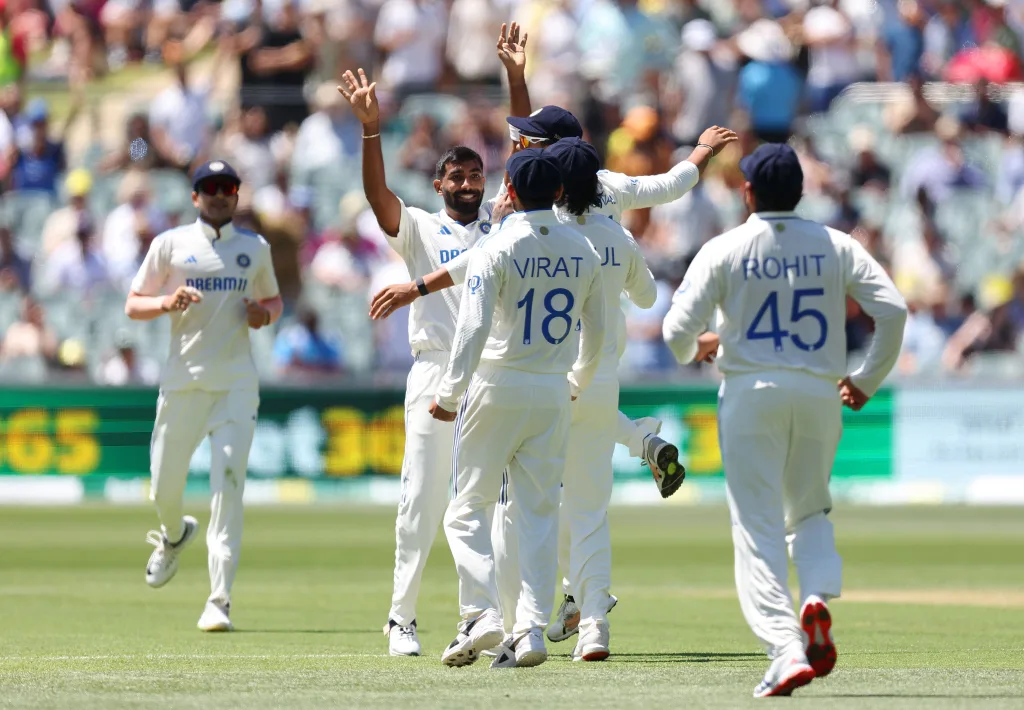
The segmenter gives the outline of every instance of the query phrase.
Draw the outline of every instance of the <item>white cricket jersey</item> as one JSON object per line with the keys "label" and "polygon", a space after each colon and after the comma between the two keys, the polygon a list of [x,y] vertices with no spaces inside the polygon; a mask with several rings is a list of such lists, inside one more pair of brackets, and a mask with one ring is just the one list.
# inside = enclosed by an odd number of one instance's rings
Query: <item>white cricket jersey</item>
{"label": "white cricket jersey", "polygon": [[675,201],[695,187],[699,179],[699,172],[695,164],[683,160],[665,174],[635,177],[603,170],[598,172],[601,206],[591,208],[590,212],[605,215],[620,223],[624,211],[648,208]]}
{"label": "white cricket jersey", "polygon": [[[431,273],[477,243],[480,238],[491,231],[490,216],[494,201],[484,202],[478,220],[468,225],[462,225],[450,218],[444,210],[433,214],[401,203],[401,215],[398,232],[389,242],[405,262],[411,277],[415,279]],[[461,295],[461,289],[447,289],[438,298],[419,298],[411,305],[409,319],[409,341],[413,354],[423,351],[447,351],[451,349]]]}
{"label": "white cricket jersey", "polygon": [[746,223],[711,240],[699,251],[675,295],[663,329],[665,340],[681,363],[689,363],[697,352],[697,338],[705,329],[718,308],[721,315],[718,329],[721,345],[718,366],[725,376],[783,370],[807,372],[835,382],[846,375],[847,359],[845,329],[847,296],[851,296],[876,323],[875,334],[863,366],[850,376],[861,390],[872,396],[894,365],[899,354],[906,315],[905,301],[880,265],[850,235],[795,216],[794,212],[761,213],[752,215]]}
{"label": "white cricket jersey", "polygon": [[[480,361],[529,373],[568,374],[573,395],[590,385],[600,361],[605,317],[600,258],[582,234],[561,224],[551,209],[515,213],[504,219],[500,229],[471,252],[468,276],[464,284],[457,331],[447,372],[438,389],[437,400],[442,409],[454,411]],[[577,322],[581,323],[579,346],[574,335]]]}
{"label": "white cricket jersey", "polygon": [[261,300],[275,297],[280,293],[272,264],[270,246],[260,235],[227,224],[218,231],[200,220],[165,232],[155,238],[131,286],[133,292],[146,296],[157,296],[172,293],[181,286],[191,286],[202,292],[202,300],[189,306],[185,312],[169,312],[172,336],[169,357],[161,382],[161,389],[166,391],[189,390],[220,391],[258,388],[258,377],[251,351],[244,299]]}
{"label": "white cricket jersey", "polygon": [[605,381],[617,380],[618,363],[626,344],[625,329],[625,315],[621,306],[621,297],[623,293],[638,307],[646,309],[653,306],[657,296],[657,286],[653,276],[647,267],[638,245],[628,230],[609,217],[601,215],[576,216],[560,211],[557,215],[560,222],[577,230],[585,236],[600,258],[606,319],[601,361],[595,380]]}

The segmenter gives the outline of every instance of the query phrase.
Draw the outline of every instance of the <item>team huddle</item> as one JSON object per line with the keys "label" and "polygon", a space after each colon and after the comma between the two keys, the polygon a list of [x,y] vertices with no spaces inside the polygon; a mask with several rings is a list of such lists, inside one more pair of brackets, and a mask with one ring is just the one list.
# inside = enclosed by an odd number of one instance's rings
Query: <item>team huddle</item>
{"label": "team huddle", "polygon": [[[381,319],[410,304],[409,337],[414,359],[406,388],[406,438],[396,530],[394,592],[385,631],[391,656],[420,656],[416,609],[424,567],[439,528],[444,528],[459,578],[459,632],[440,657],[445,666],[466,666],[489,654],[492,668],[537,666],[547,660],[547,644],[577,636],[573,661],[600,661],[611,655],[611,543],[608,520],[614,445],[620,443],[649,466],[662,497],[673,495],[686,477],[675,446],[659,437],[661,421],[629,419],[618,410],[618,361],[626,344],[622,295],[641,309],[655,305],[656,284],[634,239],[619,222],[624,211],[675,201],[696,185],[709,161],[737,136],[723,127],[706,129],[688,158],[663,175],[630,177],[601,170],[599,155],[570,111],[552,105],[531,112],[525,80],[525,37],[515,24],[502,28],[496,49],[509,75],[511,152],[497,197],[485,202],[484,160],[468,147],[453,147],[438,159],[434,187],[445,203],[438,214],[407,205],[387,187],[375,88],[363,71],[346,73],[340,90],[363,125],[363,185],[371,209],[414,281],[385,288],[371,302],[371,317]],[[749,221],[707,243],[692,263],[663,324],[664,338],[680,363],[716,360],[724,377],[719,400],[719,432],[735,548],[737,589],[744,615],[772,662],[754,696],[784,695],[830,673],[836,662],[828,601],[841,593],[841,566],[830,521],[829,475],[841,433],[841,406],[861,409],[894,365],[899,351],[907,307],[884,271],[850,236],[795,216],[804,185],[799,160],[787,145],[765,144],[741,161]],[[174,577],[179,554],[198,533],[197,520],[181,513],[190,456],[205,435],[211,438],[212,519],[207,533],[212,590],[198,627],[209,632],[231,630],[230,593],[240,549],[245,472],[259,401],[246,329],[270,325],[283,311],[265,240],[231,226],[240,179],[222,160],[198,168],[192,180],[199,221],[158,236],[132,286],[125,312],[142,320],[172,313],[172,353],[161,391],[152,447],[152,494],[162,526],[147,539],[156,547],[146,568],[147,583],[158,588]],[[863,366],[848,375],[844,330],[848,297],[875,319],[875,335]],[[789,557],[801,580],[798,614],[787,581]],[[558,587],[563,603],[553,610]]]}

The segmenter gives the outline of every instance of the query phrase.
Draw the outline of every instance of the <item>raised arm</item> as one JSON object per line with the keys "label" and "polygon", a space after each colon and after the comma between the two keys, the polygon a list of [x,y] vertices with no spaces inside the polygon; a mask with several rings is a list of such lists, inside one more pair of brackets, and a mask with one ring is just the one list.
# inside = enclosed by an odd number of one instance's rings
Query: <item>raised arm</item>
{"label": "raised arm", "polygon": [[676,165],[665,174],[635,177],[621,176],[615,189],[623,210],[643,209],[675,201],[691,190],[696,185],[712,157],[719,154],[724,147],[738,138],[730,129],[715,126],[704,131],[699,138],[698,145],[691,153],[688,159]]}
{"label": "raised arm", "polygon": [[376,82],[369,83],[364,70],[360,67],[358,81],[351,71],[346,71],[343,76],[343,86],[338,87],[339,92],[349,101],[354,113],[363,125],[362,178],[364,191],[380,227],[389,237],[397,237],[401,218],[401,201],[387,186],[380,136],[379,105],[375,92]]}
{"label": "raised arm", "polygon": [[526,59],[525,49],[528,39],[528,33],[523,33],[520,41],[521,26],[513,21],[510,27],[503,22],[497,43],[497,55],[505,67],[509,84],[510,100],[510,112],[512,116],[525,117],[531,113],[531,104],[525,77]]}
{"label": "raised arm", "polygon": [[455,337],[447,370],[437,390],[433,411],[436,418],[446,421],[452,421],[460,400],[468,387],[471,376],[476,371],[490,331],[501,284],[501,274],[494,266],[492,254],[480,249],[471,251],[470,275],[465,284],[458,318]]}

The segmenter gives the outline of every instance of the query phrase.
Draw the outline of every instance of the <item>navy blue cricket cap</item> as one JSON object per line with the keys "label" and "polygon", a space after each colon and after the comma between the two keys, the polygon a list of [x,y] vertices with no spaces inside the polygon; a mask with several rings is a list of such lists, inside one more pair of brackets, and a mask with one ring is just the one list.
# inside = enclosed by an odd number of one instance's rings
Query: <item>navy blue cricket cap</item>
{"label": "navy blue cricket cap", "polygon": [[528,148],[515,153],[506,161],[506,169],[516,193],[520,198],[530,200],[543,200],[552,199],[564,180],[559,161],[547,152],[536,148]]}
{"label": "navy blue cricket cap", "polygon": [[532,113],[529,117],[507,117],[506,121],[523,135],[530,137],[558,140],[568,137],[582,137],[583,133],[582,126],[573,114],[563,108],[556,106],[545,106]]}
{"label": "navy blue cricket cap", "polygon": [[592,179],[600,169],[600,158],[595,147],[578,137],[562,138],[545,151],[557,159],[561,167],[565,182],[576,182]]}
{"label": "navy blue cricket cap", "polygon": [[768,143],[760,146],[750,154],[742,158],[739,165],[742,172],[756,194],[766,197],[779,196],[799,196],[803,190],[803,172],[796,152],[788,144]]}
{"label": "navy blue cricket cap", "polygon": [[192,178],[193,189],[197,188],[199,184],[205,180],[213,178],[227,178],[241,185],[241,180],[236,171],[229,164],[222,160],[213,160],[200,165],[194,172]]}

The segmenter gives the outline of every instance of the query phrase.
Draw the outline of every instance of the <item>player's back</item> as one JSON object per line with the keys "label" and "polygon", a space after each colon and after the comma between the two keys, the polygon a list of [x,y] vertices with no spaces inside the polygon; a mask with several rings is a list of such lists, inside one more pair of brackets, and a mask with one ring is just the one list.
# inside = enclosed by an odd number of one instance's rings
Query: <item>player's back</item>
{"label": "player's back", "polygon": [[[625,342],[625,317],[621,304],[622,294],[647,276],[647,266],[631,233],[608,216],[589,213],[583,217],[560,212],[559,218],[562,223],[581,232],[588,240],[600,259],[606,318],[600,367],[597,377],[604,379],[617,377],[618,360]],[[652,304],[656,293],[652,287],[650,298]]]}
{"label": "player's back", "polygon": [[851,236],[787,213],[776,217],[768,213],[753,216],[745,224],[710,241],[679,289],[684,290],[698,280],[708,280],[720,299],[722,320],[718,330],[723,350],[717,366],[726,375],[793,369],[836,380],[846,372],[846,297],[854,265]]}
{"label": "player's back", "polygon": [[[501,287],[488,340],[481,359],[507,367],[541,374],[566,374],[577,360],[579,340],[575,335],[582,308],[594,279],[600,278],[600,259],[585,237],[574,229],[561,225],[552,210],[538,210],[510,215],[495,234],[479,248],[487,253],[487,261],[499,272]],[[468,293],[472,294],[481,280],[471,272],[467,278]]]}

